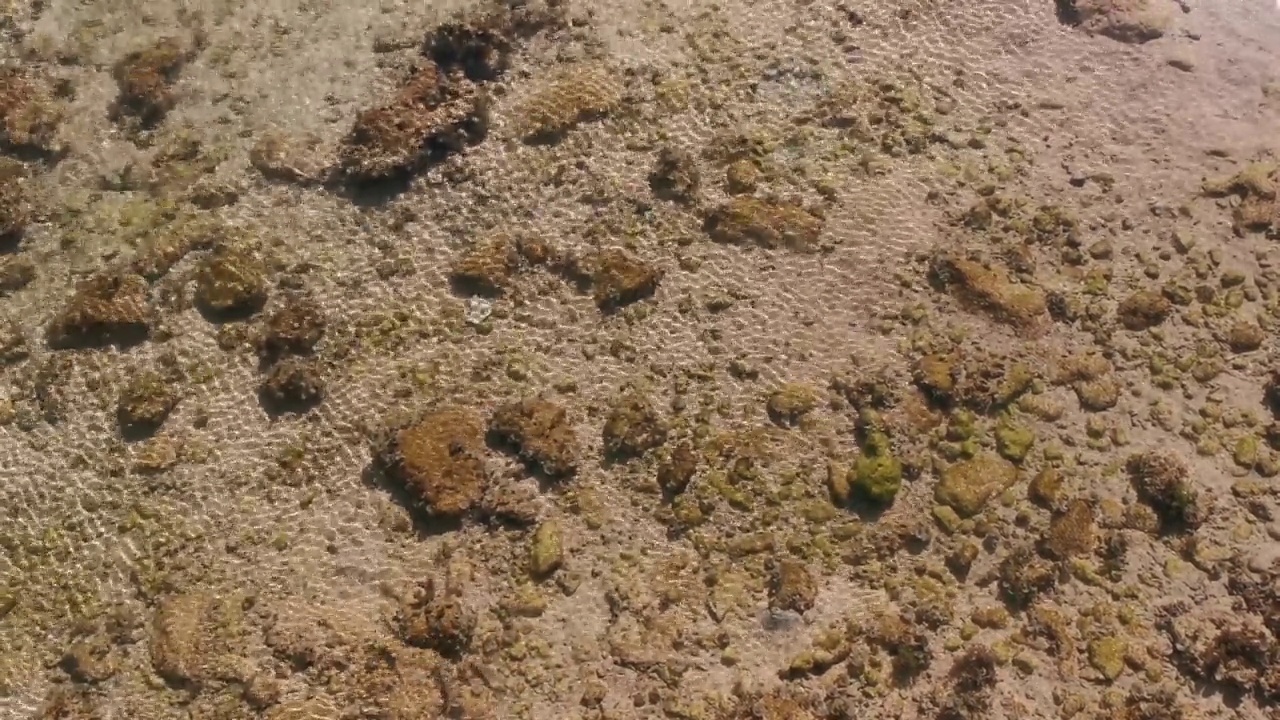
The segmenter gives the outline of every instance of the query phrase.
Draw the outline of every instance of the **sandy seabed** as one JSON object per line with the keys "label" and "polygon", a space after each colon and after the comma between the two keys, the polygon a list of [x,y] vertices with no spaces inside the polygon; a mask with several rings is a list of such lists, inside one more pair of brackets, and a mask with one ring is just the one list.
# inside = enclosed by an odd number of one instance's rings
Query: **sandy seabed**
{"label": "sandy seabed", "polygon": [[451,3],[0,0],[0,655],[0,718],[679,718],[1122,718],[1126,720],[1275,717],[1280,693],[1280,387],[1272,331],[1280,320],[1275,240],[1280,234],[1280,14],[1269,0],[919,0]]}

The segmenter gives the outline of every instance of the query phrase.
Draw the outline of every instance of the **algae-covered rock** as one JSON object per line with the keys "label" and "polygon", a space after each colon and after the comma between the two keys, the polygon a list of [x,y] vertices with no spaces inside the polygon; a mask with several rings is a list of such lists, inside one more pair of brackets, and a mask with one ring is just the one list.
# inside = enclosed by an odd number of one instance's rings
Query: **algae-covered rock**
{"label": "algae-covered rock", "polygon": [[547,476],[553,478],[569,476],[576,472],[578,447],[576,435],[565,408],[545,398],[533,397],[502,406],[494,413],[489,425],[489,436],[502,445],[512,447],[523,461],[535,467]]}
{"label": "algae-covered rock", "polygon": [[1108,636],[1090,641],[1087,646],[1087,654],[1090,665],[1101,674],[1108,683],[1117,679],[1123,672],[1125,668],[1125,656],[1127,648],[1123,640],[1112,636]]}
{"label": "algae-covered rock", "polygon": [[1053,558],[1063,559],[1091,554],[1096,544],[1096,529],[1092,508],[1086,501],[1078,499],[1070,502],[1065,511],[1054,517],[1050,524],[1043,543],[1043,550]]}
{"label": "algae-covered rock", "polygon": [[1127,460],[1126,467],[1139,499],[1148,504],[1160,518],[1160,528],[1166,531],[1193,529],[1200,525],[1206,518],[1208,508],[1195,489],[1185,462],[1180,458],[1167,452],[1152,451],[1133,455]]}
{"label": "algae-covered rock", "polygon": [[945,470],[935,492],[935,501],[951,507],[963,517],[971,517],[979,513],[989,500],[1015,483],[1018,475],[1017,468],[1009,461],[995,454],[983,452],[970,459],[953,464]]}
{"label": "algae-covered rock", "polygon": [[810,386],[800,383],[786,383],[775,390],[770,394],[766,407],[769,416],[776,423],[783,425],[791,425],[795,423],[803,416],[817,407],[819,400],[818,393]]}
{"label": "algae-covered rock", "polygon": [[800,251],[815,250],[824,225],[823,220],[797,204],[770,200],[744,195],[732,199],[713,210],[706,219],[704,229],[714,241],[727,244],[744,245],[756,245],[768,248],[783,248]]}
{"label": "algae-covered rock", "polygon": [[94,347],[112,344],[133,345],[149,336],[152,314],[149,303],[149,287],[145,279],[135,274],[115,271],[104,271],[79,283],[73,296],[63,310],[53,319],[48,328],[48,342],[54,348]]}
{"label": "algae-covered rock", "polygon": [[786,558],[775,560],[772,564],[769,589],[771,608],[803,613],[813,608],[817,595],[817,584],[807,566],[799,560]]}
{"label": "algae-covered rock", "polygon": [[878,431],[872,431],[864,444],[862,455],[857,458],[849,472],[849,486],[853,496],[876,505],[886,506],[892,503],[901,487],[903,472],[902,463],[892,454],[887,436]]}
{"label": "algae-covered rock", "polygon": [[256,312],[265,304],[268,294],[268,274],[266,264],[249,248],[221,244],[202,261],[197,271],[195,301],[204,312],[213,316],[228,319],[244,317]]}
{"label": "algae-covered rock", "polygon": [[995,319],[1026,329],[1037,327],[1042,323],[1048,312],[1046,296],[1042,289],[1014,281],[1005,269],[998,267],[989,267],[977,262],[948,254],[940,254],[933,259],[931,274],[936,282],[951,292],[964,303],[985,311]]}
{"label": "algae-covered rock", "polygon": [[635,389],[629,389],[621,394],[615,401],[603,429],[604,448],[608,455],[617,458],[637,457],[667,441],[668,425],[654,409],[647,398]]}
{"label": "algae-covered rock", "polygon": [[1161,324],[1168,318],[1172,311],[1172,303],[1160,293],[1153,291],[1141,290],[1133,293],[1121,301],[1117,309],[1117,315],[1122,325],[1127,329],[1133,331],[1145,330]]}
{"label": "algae-covered rock", "polygon": [[529,569],[532,576],[536,578],[544,578],[550,575],[560,568],[564,560],[564,547],[561,527],[558,521],[548,520],[538,526],[531,539],[529,555]]}
{"label": "algae-covered rock", "polygon": [[1035,441],[1035,433],[1026,426],[1006,421],[1001,423],[995,430],[995,437],[999,454],[1006,459],[1015,463],[1021,463],[1026,457]]}

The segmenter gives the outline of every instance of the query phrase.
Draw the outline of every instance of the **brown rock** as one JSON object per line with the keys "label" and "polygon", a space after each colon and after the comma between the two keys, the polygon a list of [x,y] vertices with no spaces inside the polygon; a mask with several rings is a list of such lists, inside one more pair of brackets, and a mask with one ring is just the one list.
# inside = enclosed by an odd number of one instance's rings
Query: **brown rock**
{"label": "brown rock", "polygon": [[660,151],[654,167],[649,176],[649,185],[655,196],[661,199],[688,204],[696,201],[700,185],[700,172],[693,154],[684,149],[668,146]]}
{"label": "brown rock", "polygon": [[785,558],[773,562],[770,580],[770,608],[804,613],[814,606],[818,590],[814,577],[804,563],[795,559]]}
{"label": "brown rock", "polygon": [[662,271],[621,249],[612,249],[601,252],[588,262],[592,268],[592,279],[594,287],[594,299],[602,311],[612,311],[651,296],[656,290],[663,276]]}
{"label": "brown rock", "polygon": [[19,178],[0,177],[0,249],[8,250],[16,246],[30,220],[30,212],[26,193]]}
{"label": "brown rock", "polygon": [[268,371],[260,387],[260,395],[265,406],[272,412],[296,411],[302,412],[318,404],[324,399],[325,387],[321,366],[316,360],[307,358],[288,357],[274,364]]}
{"label": "brown rock", "polygon": [[98,346],[111,344],[128,345],[135,344],[149,336],[151,313],[148,300],[149,287],[145,279],[135,274],[115,271],[106,271],[79,283],[75,293],[65,308],[54,319],[48,329],[48,342],[55,348]]}
{"label": "brown rock", "polygon": [[979,263],[958,257],[943,254],[934,258],[931,273],[936,281],[956,295],[961,301],[987,312],[997,319],[1025,329],[1038,327],[1047,316],[1048,308],[1044,291],[1038,288],[1013,281],[1004,269],[996,267],[987,267]]}
{"label": "brown rock", "polygon": [[472,81],[447,77],[434,64],[415,72],[389,103],[360,112],[339,151],[338,167],[346,179],[357,183],[395,178],[414,174],[424,167],[479,143],[487,136],[489,119],[488,102]]}
{"label": "brown rock", "polygon": [[105,637],[96,636],[72,644],[61,660],[60,666],[74,681],[84,683],[97,683],[109,679],[117,672],[119,664],[118,658],[112,651],[111,646]]}
{"label": "brown rock", "polygon": [[763,199],[750,196],[741,196],[732,199],[713,210],[705,220],[704,229],[715,242],[739,245],[756,245],[768,248],[783,248],[800,251],[815,251],[824,225],[824,221],[797,204]]}
{"label": "brown rock", "polygon": [[472,411],[457,407],[447,407],[431,412],[397,433],[391,448],[390,471],[432,514],[445,517],[458,517],[470,511],[484,494],[486,479],[484,456],[484,430],[482,422]]}
{"label": "brown rock", "polygon": [[1162,37],[1172,24],[1172,16],[1169,4],[1154,0],[1058,0],[1059,19],[1068,24],[1078,26],[1087,32],[1102,35],[1122,42],[1139,44]]}
{"label": "brown rock", "polygon": [[191,52],[176,38],[165,38],[147,48],[130,53],[116,63],[112,71],[120,93],[113,108],[113,116],[118,119],[128,117],[135,118],[143,128],[150,128],[159,123],[175,105],[176,99],[172,87],[182,69],[192,56]]}
{"label": "brown rock", "polygon": [[30,353],[26,337],[20,325],[14,319],[0,319],[0,367],[20,362],[28,357]]}
{"label": "brown rock", "polygon": [[1118,380],[1113,376],[1105,376],[1098,379],[1078,382],[1073,386],[1082,409],[1092,412],[1098,412],[1110,409],[1118,403],[1121,391],[1121,386]]}
{"label": "brown rock", "polygon": [[1062,559],[1091,554],[1096,546],[1096,527],[1091,506],[1083,500],[1078,499],[1069,502],[1065,511],[1053,518],[1044,539],[1043,546],[1046,553],[1055,558]]}
{"label": "brown rock", "polygon": [[603,430],[604,449],[607,455],[617,458],[637,457],[667,441],[668,425],[657,413],[647,399],[633,388],[616,398]]}
{"label": "brown rock", "polygon": [[512,278],[518,269],[521,256],[512,240],[505,236],[498,236],[472,248],[455,261],[450,272],[450,280],[457,292],[486,296],[500,296],[508,287]]}
{"label": "brown rock", "polygon": [[1234,352],[1239,353],[1251,352],[1260,348],[1266,339],[1266,334],[1256,321],[1248,320],[1239,320],[1227,332],[1226,340],[1229,348]]}
{"label": "brown rock", "polygon": [[658,483],[667,494],[675,495],[683,492],[695,475],[697,466],[697,458],[692,445],[688,441],[678,444],[671,452],[670,457],[659,466],[657,477]]}
{"label": "brown rock", "polygon": [[1018,470],[1012,463],[997,455],[990,453],[982,453],[973,458],[955,463],[944,471],[935,491],[935,500],[954,509],[962,517],[971,517],[979,513],[990,499],[1013,485],[1017,480]]}
{"label": "brown rock", "polygon": [[57,129],[63,118],[64,111],[52,98],[46,87],[24,71],[14,67],[0,68],[0,149],[12,152],[34,151],[45,155],[56,154],[62,150],[56,139]]}
{"label": "brown rock", "polygon": [[576,434],[564,408],[548,400],[540,398],[531,398],[505,405],[496,411],[489,424],[489,434],[499,442],[514,447],[523,461],[539,469],[546,475],[554,478],[572,475],[576,472],[578,451]]}
{"label": "brown rock", "polygon": [[268,272],[265,264],[250,248],[227,245],[219,245],[200,264],[196,273],[195,301],[202,311],[218,319],[231,319],[249,316],[261,309],[268,297]]}
{"label": "brown rock", "polygon": [[235,642],[241,632],[243,611],[237,598],[218,598],[210,594],[198,592],[165,597],[159,604],[151,627],[150,652],[152,663],[157,673],[168,682],[182,685],[197,684],[216,679],[233,679],[238,664],[234,658]]}
{"label": "brown rock", "polygon": [[1126,467],[1139,499],[1151,507],[1159,517],[1162,531],[1174,531],[1197,528],[1206,518],[1208,506],[1200,499],[1190,478],[1189,470],[1182,459],[1166,451],[1152,451],[1133,455],[1128,459]]}
{"label": "brown rock", "polygon": [[[24,288],[36,278],[36,268],[34,263],[28,259],[17,257],[0,257],[0,299]],[[3,242],[3,228],[0,228],[0,243]],[[0,225],[4,220],[0,218]],[[4,212],[0,208],[0,213]]]}
{"label": "brown rock", "polygon": [[149,435],[159,428],[180,399],[173,382],[153,371],[145,371],[134,376],[122,393],[117,404],[117,417],[125,434],[133,436]]}
{"label": "brown rock", "polygon": [[434,581],[427,581],[418,587],[411,598],[402,605],[398,618],[401,638],[408,644],[434,650],[446,656],[459,656],[469,648],[477,622],[476,614],[468,608],[456,594],[438,590]]}
{"label": "brown rock", "polygon": [[269,360],[292,354],[308,355],[323,336],[327,325],[323,312],[315,302],[301,295],[289,295],[283,302],[267,319],[262,332],[258,339],[258,349],[261,356]]}
{"label": "brown rock", "polygon": [[1133,331],[1141,331],[1160,325],[1168,318],[1172,311],[1172,303],[1160,293],[1145,290],[1135,292],[1121,302],[1117,309],[1117,315],[1122,325],[1127,329]]}

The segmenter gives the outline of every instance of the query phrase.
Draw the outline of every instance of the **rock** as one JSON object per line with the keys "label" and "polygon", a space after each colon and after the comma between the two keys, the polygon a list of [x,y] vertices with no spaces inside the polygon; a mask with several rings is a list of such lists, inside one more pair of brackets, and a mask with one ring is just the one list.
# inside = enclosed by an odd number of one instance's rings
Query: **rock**
{"label": "rock", "polygon": [[85,683],[99,683],[115,675],[119,667],[119,662],[106,638],[98,636],[74,643],[70,646],[59,663],[61,668],[76,682]]}
{"label": "rock", "polygon": [[1043,544],[1044,550],[1051,556],[1058,559],[1066,559],[1078,556],[1087,556],[1093,552],[1096,544],[1096,529],[1092,508],[1086,501],[1078,499],[1070,502],[1064,512],[1054,517],[1046,533]]}
{"label": "rock", "polygon": [[480,514],[488,520],[520,527],[530,526],[537,522],[539,515],[539,494],[536,487],[509,479],[499,479],[489,485],[482,499],[480,506]]}
{"label": "rock", "polygon": [[248,154],[251,166],[268,179],[303,184],[320,183],[324,178],[327,167],[325,145],[319,136],[308,133],[289,135],[269,130],[258,138]]}
{"label": "rock", "polygon": [[1229,329],[1226,336],[1227,345],[1233,352],[1240,353],[1250,352],[1259,349],[1265,341],[1266,334],[1257,322],[1252,320],[1239,320]]}
{"label": "rock", "polygon": [[726,191],[731,195],[740,195],[756,192],[762,173],[757,164],[747,159],[741,159],[732,163],[726,168],[725,177],[725,183]]}
{"label": "rock", "polygon": [[146,371],[136,375],[123,391],[117,405],[117,417],[126,436],[135,437],[149,435],[157,430],[180,400],[174,383],[154,371]]}
{"label": "rock", "polygon": [[945,470],[935,492],[935,501],[951,507],[963,517],[968,518],[980,513],[989,500],[1013,485],[1017,480],[1017,468],[1010,462],[996,455],[984,452],[971,459],[961,461],[952,465]]}
{"label": "rock", "polygon": [[1117,679],[1123,672],[1125,668],[1125,657],[1127,650],[1126,644],[1118,638],[1110,636],[1091,640],[1087,646],[1087,654],[1090,665],[1101,674],[1108,683]]}
{"label": "rock", "polygon": [[683,492],[694,477],[697,467],[697,458],[692,445],[686,441],[679,444],[672,450],[670,456],[659,467],[657,475],[658,482],[663,491],[669,495],[677,495]]}
{"label": "rock", "polygon": [[293,294],[286,297],[279,307],[268,317],[257,342],[259,353],[264,359],[273,360],[289,354],[310,354],[323,336],[327,325],[323,312],[315,302],[304,296]]}
{"label": "rock", "polygon": [[849,488],[852,496],[878,506],[886,506],[892,503],[901,487],[903,470],[900,461],[892,454],[888,439],[882,432],[872,431],[863,445],[862,452],[849,472]]}
{"label": "rock", "polygon": [[507,236],[501,235],[478,244],[467,251],[454,262],[450,271],[450,281],[455,289],[462,294],[494,297],[503,294],[509,287],[512,279],[519,268],[520,256],[515,243]]}
{"label": "rock", "polygon": [[215,679],[232,679],[238,664],[234,656],[235,644],[242,630],[243,611],[239,597],[220,598],[208,593],[196,592],[171,596],[162,599],[156,611],[151,629],[150,654],[154,670],[168,682],[179,685],[197,685]]}
{"label": "rock", "polygon": [[1056,585],[1058,577],[1058,569],[1056,565],[1038,556],[1030,545],[1024,545],[1011,550],[1000,563],[998,574],[1000,590],[1005,599],[1015,607],[1025,607],[1038,596],[1052,589]]}
{"label": "rock", "polygon": [[772,562],[769,587],[770,609],[777,611],[789,611],[803,614],[814,607],[818,591],[816,581],[806,565],[799,560],[784,558]]}
{"label": "rock", "polygon": [[607,455],[616,458],[628,458],[640,456],[665,442],[668,434],[668,425],[657,413],[647,399],[634,388],[625,391],[615,399],[603,430],[604,449]]}
{"label": "rock", "polygon": [[1078,382],[1073,387],[1082,408],[1090,412],[1100,412],[1113,408],[1118,403],[1121,391],[1121,386],[1114,376],[1106,376],[1097,379]]}
{"label": "rock", "polygon": [[793,425],[804,415],[816,408],[820,399],[818,393],[810,386],[798,383],[787,383],[777,388],[770,394],[766,407],[768,414],[773,421],[780,425]]}
{"label": "rock", "polygon": [[272,364],[263,380],[259,392],[263,404],[271,413],[279,413],[288,411],[303,412],[319,404],[324,399],[325,387],[321,366],[316,360],[309,358],[289,357]]}
{"label": "rock", "polygon": [[457,657],[469,649],[477,623],[476,614],[466,606],[456,594],[438,590],[433,581],[427,581],[414,590],[413,595],[402,604],[398,619],[401,638],[410,645],[434,650],[446,656]]}
{"label": "rock", "polygon": [[178,39],[169,37],[160,40],[150,47],[129,53],[117,62],[113,69],[113,75],[120,91],[111,113],[116,119],[133,118],[144,128],[151,128],[160,122],[175,105],[176,99],[172,87],[182,69],[193,55]]}
{"label": "rock", "polygon": [[0,177],[0,249],[11,249],[16,247],[30,221],[30,211],[28,205],[28,198],[19,178]]}
{"label": "rock", "polygon": [[651,190],[657,198],[685,204],[694,203],[697,199],[700,186],[700,174],[696,159],[689,151],[668,145],[660,150],[655,165],[648,178]]}
{"label": "rock", "polygon": [[548,520],[540,524],[532,535],[529,554],[529,566],[530,574],[537,579],[547,578],[562,566],[564,559],[564,550],[561,526],[556,520]]}
{"label": "rock", "polygon": [[[64,108],[54,101],[46,85],[15,65],[0,68],[0,149],[6,152],[27,153],[33,152],[45,156],[53,156],[62,152],[63,148],[57,139],[57,130],[64,117]],[[0,227],[0,237],[4,233]]]}
{"label": "rock", "polygon": [[[10,295],[24,288],[36,279],[37,273],[35,265],[31,260],[17,257],[0,257],[0,298]],[[3,243],[3,228],[0,228],[0,243]],[[4,220],[0,218],[0,225]]]}
{"label": "rock", "polygon": [[1035,442],[1035,434],[1031,429],[1025,426],[1006,421],[997,426],[995,430],[995,435],[997,450],[1002,457],[1014,463],[1021,463],[1026,457]]}
{"label": "rock", "polygon": [[267,267],[257,255],[247,248],[220,244],[204,258],[196,272],[195,300],[199,308],[208,315],[218,319],[236,319],[249,316],[260,310],[267,300],[268,292]]}
{"label": "rock", "polygon": [[977,262],[946,254],[940,254],[933,259],[931,274],[935,281],[956,295],[961,301],[985,311],[998,320],[1026,329],[1038,327],[1047,316],[1048,309],[1045,292],[1039,288],[1012,281],[1004,269],[996,267],[987,267]]}
{"label": "rock", "polygon": [[497,442],[514,448],[522,460],[549,477],[558,478],[573,475],[577,469],[578,444],[576,434],[565,409],[560,405],[542,398],[529,398],[519,402],[507,404],[497,409],[489,424],[489,435]]}
{"label": "rock", "polygon": [[516,110],[516,124],[518,131],[527,141],[537,143],[555,143],[580,124],[607,116],[623,102],[623,87],[619,77],[608,67],[588,62],[580,62],[562,68]]}
{"label": "rock", "polygon": [[408,492],[435,516],[457,518],[469,512],[484,494],[486,479],[484,456],[484,430],[480,419],[472,411],[458,407],[445,407],[429,413],[396,434],[386,461],[392,475],[403,484]]}
{"label": "rock", "polygon": [[1160,325],[1168,318],[1172,311],[1172,303],[1161,294],[1156,292],[1143,290],[1135,292],[1122,301],[1117,308],[1117,315],[1122,325],[1127,329],[1133,331],[1141,331]]}
{"label": "rock", "polygon": [[1045,508],[1054,509],[1060,507],[1063,479],[1060,472],[1055,467],[1045,467],[1033,477],[1028,486],[1028,495],[1032,502]]}
{"label": "rock", "polygon": [[151,312],[149,305],[149,287],[145,279],[136,274],[114,271],[107,271],[90,277],[78,284],[75,293],[66,306],[53,320],[48,329],[48,341],[53,348],[98,347],[113,344],[125,346],[135,344],[147,338],[150,332]]}
{"label": "rock", "polygon": [[603,311],[612,311],[653,295],[663,276],[662,271],[621,249],[610,249],[599,253],[590,259],[589,264],[592,268],[592,281],[594,288],[594,300]]}
{"label": "rock", "polygon": [[487,137],[489,122],[489,103],[476,84],[468,80],[444,75],[437,66],[429,64],[412,75],[388,103],[360,112],[340,147],[338,155],[338,172],[346,181],[358,184],[413,176],[425,167],[480,143]]}
{"label": "rock", "polygon": [[1089,33],[1101,35],[1121,42],[1139,44],[1162,37],[1172,24],[1171,4],[1156,0],[1058,0],[1058,16],[1065,23],[1077,26]]}
{"label": "rock", "polygon": [[1190,479],[1188,468],[1180,458],[1167,452],[1153,451],[1129,456],[1126,467],[1139,499],[1149,505],[1160,518],[1160,529],[1165,532],[1196,528],[1206,519],[1207,507],[1200,499]]}
{"label": "rock", "polygon": [[0,367],[15,364],[29,357],[30,352],[25,334],[19,324],[14,319],[0,319]]}
{"label": "rock", "polygon": [[795,203],[768,200],[750,196],[740,196],[732,199],[713,210],[706,218],[704,229],[715,242],[736,245],[756,245],[767,248],[781,248],[799,251],[815,251],[824,225],[823,220]]}

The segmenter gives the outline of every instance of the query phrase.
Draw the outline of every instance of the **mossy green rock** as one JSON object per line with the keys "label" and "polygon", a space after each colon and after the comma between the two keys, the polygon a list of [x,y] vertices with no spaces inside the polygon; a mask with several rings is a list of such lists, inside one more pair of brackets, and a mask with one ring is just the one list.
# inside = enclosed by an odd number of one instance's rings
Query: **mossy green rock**
{"label": "mossy green rock", "polygon": [[1015,463],[1021,463],[1029,452],[1035,441],[1035,436],[1033,431],[1024,426],[1011,423],[1003,423],[994,431],[998,450],[1001,456]]}
{"label": "mossy green rock", "polygon": [[542,523],[534,532],[530,548],[529,568],[532,575],[536,578],[541,578],[549,576],[562,566],[564,558],[564,549],[560,524],[554,520],[549,520]]}
{"label": "mossy green rock", "polygon": [[993,453],[983,452],[970,459],[956,463],[946,469],[935,491],[935,499],[938,503],[951,507],[963,518],[971,517],[979,513],[989,500],[1014,484],[1017,479],[1018,470],[1011,462]]}
{"label": "mossy green rock", "polygon": [[1101,674],[1106,681],[1111,682],[1118,678],[1124,670],[1126,649],[1124,641],[1114,637],[1104,637],[1089,642],[1087,652],[1090,665]]}
{"label": "mossy green rock", "polygon": [[849,484],[855,497],[879,505],[887,505],[892,503],[901,487],[903,470],[900,461],[890,453],[887,437],[876,431],[867,441],[863,449],[863,453],[855,462],[849,474]]}

